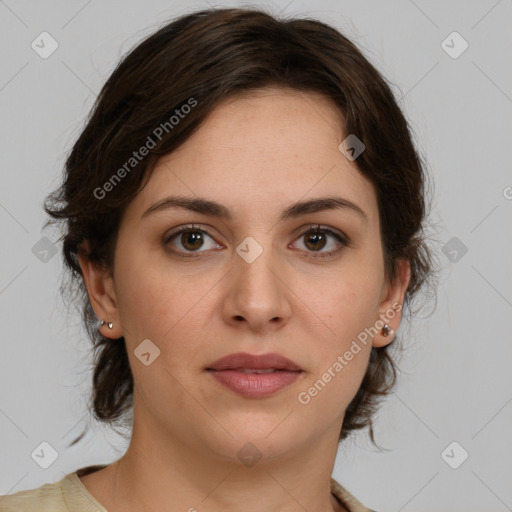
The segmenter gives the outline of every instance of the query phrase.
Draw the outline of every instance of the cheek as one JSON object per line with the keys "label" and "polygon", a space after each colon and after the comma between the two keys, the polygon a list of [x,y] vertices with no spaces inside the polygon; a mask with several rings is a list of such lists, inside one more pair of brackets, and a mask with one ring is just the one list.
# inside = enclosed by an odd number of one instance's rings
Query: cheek
{"label": "cheek", "polygon": [[172,285],[167,278],[161,279],[161,269],[154,265],[154,261],[149,254],[135,250],[137,243],[130,243],[124,239],[119,239],[116,257],[115,274],[117,305],[125,339],[128,347],[133,351],[140,342],[145,339],[151,339],[159,348],[161,344],[157,341],[162,334],[172,326],[173,320],[173,314],[179,315],[179,299],[171,293]]}
{"label": "cheek", "polygon": [[[298,407],[311,418],[322,417],[327,424],[333,421],[338,421],[356,394],[360,386],[368,364],[371,347],[371,343],[366,344],[358,342],[356,338],[346,333],[346,337],[338,338],[337,342],[324,347],[322,356],[318,360],[318,365],[298,391],[297,397]],[[347,325],[347,330],[355,332],[358,330]]]}
{"label": "cheek", "polygon": [[125,247],[124,257],[116,264],[116,274],[118,306],[127,345],[133,350],[143,339],[150,339],[158,346],[164,359],[168,358],[171,365],[176,361],[176,357],[170,357],[180,352],[191,351],[204,340],[207,325],[211,315],[208,306],[211,302],[209,295],[213,295],[215,284],[220,277],[210,272],[197,273],[181,268],[177,270],[171,261],[160,257],[156,258],[148,253],[136,252]]}
{"label": "cheek", "polygon": [[304,405],[316,403],[313,407],[321,409],[326,414],[337,415],[346,408],[357,392],[367,367],[371,349],[372,333],[370,329],[378,319],[378,309],[383,275],[380,269],[378,261],[365,262],[360,260],[351,270],[337,275],[318,298],[321,305],[322,316],[329,329],[321,343],[316,345],[317,364],[310,378],[301,390],[304,394],[297,400]]}
{"label": "cheek", "polygon": [[333,315],[337,314],[336,321],[331,323],[334,334],[324,338],[324,342],[316,346],[315,355],[317,364],[313,368],[309,379],[306,379],[297,398],[298,402],[305,408],[305,412],[314,416],[328,416],[334,421],[339,418],[357,393],[367,368],[371,349],[371,338],[364,330],[374,323],[374,308],[369,307],[367,302],[360,303],[354,298],[350,301],[351,294],[342,297],[348,301],[336,303],[341,305]]}
{"label": "cheek", "polygon": [[341,349],[367,327],[373,325],[378,318],[378,311],[383,275],[378,269],[378,265],[360,265],[343,274],[333,281],[330,292],[324,296],[325,307],[328,312],[329,324],[334,332],[334,339],[332,344]]}

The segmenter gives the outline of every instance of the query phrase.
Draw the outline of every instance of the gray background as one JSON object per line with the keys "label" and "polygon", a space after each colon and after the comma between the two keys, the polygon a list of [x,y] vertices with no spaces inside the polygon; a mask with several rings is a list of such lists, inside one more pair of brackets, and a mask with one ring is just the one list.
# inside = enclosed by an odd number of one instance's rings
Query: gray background
{"label": "gray background", "polygon": [[[395,395],[384,404],[376,420],[376,439],[386,452],[373,451],[365,433],[340,447],[334,476],[366,505],[380,511],[512,511],[512,445],[510,438],[512,419],[512,278],[511,261],[512,177],[509,154],[512,141],[511,0],[453,1],[283,1],[250,4],[270,7],[274,13],[310,15],[332,24],[353,39],[390,81],[413,128],[420,151],[425,154],[436,185],[431,222],[441,273],[436,311],[429,317],[427,309],[406,330],[407,348],[400,362],[402,371]],[[0,68],[1,150],[0,227],[1,231],[0,298],[1,329],[0,386],[0,495],[53,482],[82,465],[110,462],[123,454],[127,442],[98,424],[76,447],[65,448],[87,422],[86,402],[90,384],[91,350],[76,313],[58,297],[62,263],[51,242],[59,236],[55,230],[40,231],[45,219],[42,199],[59,184],[64,158],[75,140],[97,93],[121,56],[166,19],[205,6],[209,2],[123,1],[26,1],[0,0],[1,64]],[[44,440],[54,447],[59,457],[45,470],[30,455]],[[30,45],[46,30],[60,46],[45,60]],[[441,43],[455,30],[470,44],[467,50],[454,59]],[[452,53],[461,49],[462,41],[448,38]],[[240,6],[245,2],[211,3],[217,6]],[[460,464],[464,449],[470,455],[456,470],[449,466]],[[454,440],[459,444],[444,451]]]}

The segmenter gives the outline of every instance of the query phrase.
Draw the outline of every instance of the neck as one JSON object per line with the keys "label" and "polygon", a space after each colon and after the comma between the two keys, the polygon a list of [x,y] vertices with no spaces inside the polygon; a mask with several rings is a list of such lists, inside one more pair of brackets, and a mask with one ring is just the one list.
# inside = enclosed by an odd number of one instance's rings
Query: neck
{"label": "neck", "polygon": [[[137,422],[135,413],[132,436],[128,450],[123,457],[100,472],[81,478],[84,483],[109,512],[128,512],[144,510],[168,510],[170,503],[173,509],[194,512],[208,509],[212,512],[238,510],[243,503],[244,512],[294,512],[299,511],[318,512],[347,511],[330,492],[330,481],[336,455],[339,429],[320,437],[320,441],[313,441],[271,457],[263,456],[252,465],[250,458],[237,456],[238,449],[231,448],[245,446],[245,455],[256,455],[256,448],[231,441],[231,446],[225,451],[235,456],[222,455],[186,433],[176,437],[155,424]],[[262,451],[268,453],[271,445],[266,438],[261,443]]]}

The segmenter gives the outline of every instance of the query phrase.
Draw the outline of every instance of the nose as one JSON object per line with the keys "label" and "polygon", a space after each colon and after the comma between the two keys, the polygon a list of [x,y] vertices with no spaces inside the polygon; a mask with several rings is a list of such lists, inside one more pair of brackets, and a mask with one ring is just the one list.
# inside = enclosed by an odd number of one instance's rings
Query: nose
{"label": "nose", "polygon": [[250,263],[238,254],[234,255],[233,268],[228,274],[226,284],[226,290],[222,313],[225,322],[239,328],[243,326],[255,332],[263,333],[269,330],[282,328],[289,320],[292,311],[291,300],[293,294],[289,286],[284,265],[280,265],[277,257],[272,254],[272,250],[266,248],[255,260]]}

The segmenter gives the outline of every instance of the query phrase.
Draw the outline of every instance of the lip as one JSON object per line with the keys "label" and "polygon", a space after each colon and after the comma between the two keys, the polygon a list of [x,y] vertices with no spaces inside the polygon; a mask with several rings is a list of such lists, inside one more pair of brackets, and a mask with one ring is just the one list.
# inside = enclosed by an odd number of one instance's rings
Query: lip
{"label": "lip", "polygon": [[279,370],[298,371],[302,370],[299,366],[292,361],[281,355],[276,353],[271,353],[259,355],[254,355],[241,352],[228,355],[207,366],[206,370],[234,370],[242,368],[245,369],[265,369],[274,368]]}
{"label": "lip", "polygon": [[[253,355],[245,353],[237,353],[221,358],[204,369],[221,384],[240,395],[249,398],[264,398],[272,395],[296,381],[304,371],[292,361],[276,353],[257,355]],[[267,370],[273,369],[277,370],[270,373],[245,373],[245,370]]]}

